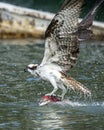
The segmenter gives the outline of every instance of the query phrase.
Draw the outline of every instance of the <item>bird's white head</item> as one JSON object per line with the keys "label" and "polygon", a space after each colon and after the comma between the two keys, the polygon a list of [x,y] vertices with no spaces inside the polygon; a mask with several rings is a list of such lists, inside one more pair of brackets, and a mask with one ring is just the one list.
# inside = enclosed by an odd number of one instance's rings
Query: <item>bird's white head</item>
{"label": "bird's white head", "polygon": [[26,67],[25,71],[26,70],[31,73],[31,74],[36,76],[37,75],[36,71],[38,66],[38,64],[30,64]]}

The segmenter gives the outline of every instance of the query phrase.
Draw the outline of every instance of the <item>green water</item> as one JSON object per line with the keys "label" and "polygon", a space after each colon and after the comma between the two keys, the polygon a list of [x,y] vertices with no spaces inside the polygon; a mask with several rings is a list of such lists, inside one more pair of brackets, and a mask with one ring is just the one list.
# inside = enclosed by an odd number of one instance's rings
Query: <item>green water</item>
{"label": "green water", "polygon": [[[37,78],[33,78],[30,74],[24,72],[25,66],[30,63],[40,63],[43,56],[44,48],[44,41],[39,41],[31,39],[24,40],[1,40],[0,43],[0,130],[104,130],[104,42],[100,43],[96,42],[83,43],[80,47],[80,53],[77,65],[71,70],[70,75],[88,87],[92,92],[92,100],[88,99],[85,100],[83,96],[79,99],[79,94],[72,92],[67,92],[66,99],[71,99],[71,102],[58,104],[51,104],[47,106],[39,107],[38,102],[41,97],[46,93],[51,92],[52,88],[50,84],[44,81]],[[23,43],[25,45],[19,45]]]}

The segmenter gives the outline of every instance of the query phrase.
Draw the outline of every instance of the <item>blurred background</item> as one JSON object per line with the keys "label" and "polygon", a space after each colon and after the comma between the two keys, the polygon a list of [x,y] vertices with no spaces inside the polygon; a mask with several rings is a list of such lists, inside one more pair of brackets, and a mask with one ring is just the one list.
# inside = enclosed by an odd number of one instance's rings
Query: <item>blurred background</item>
{"label": "blurred background", "polygon": [[[3,2],[13,4],[19,6],[30,8],[39,10],[46,11],[54,13],[56,13],[60,7],[64,0],[0,0],[0,2]],[[83,10],[81,16],[82,18],[91,8],[91,6],[92,8],[96,0],[85,0],[86,5]],[[95,19],[99,21],[104,21],[104,2],[100,7],[98,11],[97,12]]]}

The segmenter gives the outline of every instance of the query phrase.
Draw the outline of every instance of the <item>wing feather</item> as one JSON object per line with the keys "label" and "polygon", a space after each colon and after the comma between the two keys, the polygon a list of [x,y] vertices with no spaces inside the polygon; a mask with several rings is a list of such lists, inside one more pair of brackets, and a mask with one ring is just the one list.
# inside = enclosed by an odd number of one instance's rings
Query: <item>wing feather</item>
{"label": "wing feather", "polygon": [[64,71],[68,70],[76,63],[77,57],[79,51],[78,34],[77,35],[78,27],[78,19],[80,14],[80,10],[83,3],[83,0],[65,0],[64,3],[64,4],[61,9],[54,17],[47,29],[45,35],[46,39],[45,46],[45,51],[43,60],[41,64],[50,63],[55,63],[61,66]]}

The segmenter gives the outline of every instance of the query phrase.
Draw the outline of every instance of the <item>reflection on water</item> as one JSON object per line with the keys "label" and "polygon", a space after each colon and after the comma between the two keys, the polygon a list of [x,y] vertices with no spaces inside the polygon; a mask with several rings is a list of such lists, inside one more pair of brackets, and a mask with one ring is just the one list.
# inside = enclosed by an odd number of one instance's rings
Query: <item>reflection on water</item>
{"label": "reflection on water", "polygon": [[51,129],[52,130],[56,129],[65,130],[99,130],[97,129],[103,130],[104,128],[104,82],[104,43],[93,43],[93,42],[81,44],[80,48],[80,54],[78,62],[76,66],[70,71],[70,75],[87,86],[92,92],[92,100],[87,99],[85,100],[83,96],[80,99],[78,94],[71,92],[66,95],[66,101],[62,103],[51,104],[47,106],[39,107],[38,104],[38,100],[46,93],[51,92],[52,88],[50,84],[41,80],[38,78],[33,78],[30,74],[24,73],[24,69],[27,64],[32,63],[40,63],[43,56],[44,46],[43,41],[36,41],[31,39],[25,40],[8,40],[0,41],[0,129],[5,130],[43,130],[47,130]]}

